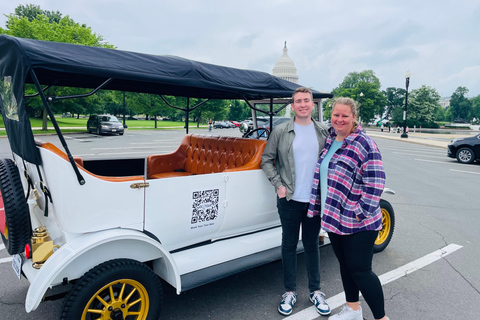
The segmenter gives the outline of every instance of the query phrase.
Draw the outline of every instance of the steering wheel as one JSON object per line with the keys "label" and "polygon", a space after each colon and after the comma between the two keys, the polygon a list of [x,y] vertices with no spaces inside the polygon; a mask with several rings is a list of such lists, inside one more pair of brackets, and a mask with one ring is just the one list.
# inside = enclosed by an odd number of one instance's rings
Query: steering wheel
{"label": "steering wheel", "polygon": [[258,139],[265,138],[267,141],[268,139],[270,134],[270,130],[266,128],[259,128],[248,131],[246,131],[242,136],[242,138],[254,139]]}

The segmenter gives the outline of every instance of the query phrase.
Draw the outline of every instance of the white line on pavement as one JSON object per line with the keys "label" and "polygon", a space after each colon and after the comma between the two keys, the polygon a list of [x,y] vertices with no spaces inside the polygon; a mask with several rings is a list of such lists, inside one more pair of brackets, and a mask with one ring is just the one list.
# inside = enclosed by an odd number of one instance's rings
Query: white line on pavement
{"label": "white line on pavement", "polygon": [[479,172],[464,171],[462,170],[449,169],[450,171],[459,172],[465,173],[476,174],[480,174]]}
{"label": "white line on pavement", "polygon": [[3,263],[11,262],[12,261],[12,257],[8,257],[6,258],[0,258],[0,264]]}
{"label": "white line on pavement", "polygon": [[0,250],[5,249],[5,245],[3,243],[1,244],[0,245]]}
{"label": "white line on pavement", "polygon": [[[379,276],[382,285],[389,283],[418,270],[432,263],[463,247],[455,244],[451,244],[425,256],[403,266]],[[284,318],[286,320],[310,320],[321,316],[315,310],[314,305],[298,312],[291,316]],[[346,303],[344,291],[328,299],[327,302],[332,310]]]}

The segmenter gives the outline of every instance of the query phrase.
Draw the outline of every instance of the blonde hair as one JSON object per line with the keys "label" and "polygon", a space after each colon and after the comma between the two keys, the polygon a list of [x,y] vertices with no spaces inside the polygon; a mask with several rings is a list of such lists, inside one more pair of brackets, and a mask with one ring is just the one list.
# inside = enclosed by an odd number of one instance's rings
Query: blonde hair
{"label": "blonde hair", "polygon": [[345,105],[350,107],[352,114],[355,118],[353,122],[353,127],[350,133],[353,133],[357,128],[359,124],[356,116],[358,115],[358,103],[354,100],[352,98],[344,97],[338,97],[333,101],[332,106],[332,112],[337,104]]}

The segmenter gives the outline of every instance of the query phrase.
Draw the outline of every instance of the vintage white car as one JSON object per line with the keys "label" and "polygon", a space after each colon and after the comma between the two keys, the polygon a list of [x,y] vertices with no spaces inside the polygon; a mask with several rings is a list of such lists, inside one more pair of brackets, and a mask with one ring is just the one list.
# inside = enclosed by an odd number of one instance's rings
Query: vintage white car
{"label": "vintage white car", "polygon": [[[176,152],[119,162],[114,159],[102,161],[102,166],[92,166],[90,162],[72,155],[51,111],[51,104],[61,99],[85,97],[104,89],[210,99],[237,99],[252,100],[290,97],[297,85],[260,72],[216,66],[170,56],[158,56],[60,43],[21,39],[0,35],[0,51],[6,53],[0,60],[0,105],[14,159],[0,159],[0,233],[6,248],[13,257],[12,266],[19,277],[26,277],[30,283],[25,303],[27,313],[35,310],[51,289],[65,288],[66,294],[59,319],[158,319],[162,306],[162,283],[173,286],[179,294],[183,291],[280,258],[281,231],[277,212],[275,191],[260,168],[260,158],[266,142],[261,140],[188,134],[188,119],[187,132]],[[25,110],[25,84],[32,84],[36,87],[61,141],[61,147],[35,140]],[[383,199],[384,228],[379,237],[377,250],[383,250],[391,239],[394,226],[393,208]],[[50,86],[91,88],[91,93],[65,97],[48,96]],[[331,95],[314,91],[314,99],[326,98]],[[186,114],[199,105],[191,107],[187,98]]]}

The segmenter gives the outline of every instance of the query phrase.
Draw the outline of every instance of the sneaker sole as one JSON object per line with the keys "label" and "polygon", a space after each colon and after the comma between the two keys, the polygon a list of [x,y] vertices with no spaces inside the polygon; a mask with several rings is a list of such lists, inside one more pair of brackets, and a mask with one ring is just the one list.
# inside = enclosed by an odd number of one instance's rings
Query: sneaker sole
{"label": "sneaker sole", "polygon": [[281,309],[277,309],[280,314],[287,316],[292,314],[293,310],[293,308],[290,312],[286,312],[279,310]]}

